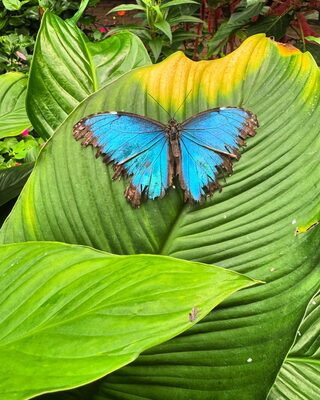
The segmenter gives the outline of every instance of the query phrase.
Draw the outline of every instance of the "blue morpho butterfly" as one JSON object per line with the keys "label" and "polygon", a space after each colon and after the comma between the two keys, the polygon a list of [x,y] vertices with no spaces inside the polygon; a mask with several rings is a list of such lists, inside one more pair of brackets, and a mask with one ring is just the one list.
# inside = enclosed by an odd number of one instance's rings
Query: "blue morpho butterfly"
{"label": "blue morpho butterfly", "polygon": [[103,159],[107,164],[112,163],[115,171],[113,179],[117,179],[121,176],[131,176],[131,181],[125,192],[125,196],[135,208],[140,206],[142,199],[153,199],[164,196],[168,188],[174,185],[174,178],[176,178],[184,192],[185,201],[200,201],[217,189],[221,190],[217,177],[218,173],[226,171],[230,175],[232,171],[232,159],[240,159],[239,146],[245,145],[246,136],[254,136],[258,123],[256,116],[246,109],[231,107],[222,107],[208,110],[197,114],[180,123],[172,117],[166,125],[150,118],[132,113],[115,111],[99,113],[85,117],[74,126],[74,136],[77,140],[81,139],[84,146],[92,145],[98,149],[96,157],[103,154]]}

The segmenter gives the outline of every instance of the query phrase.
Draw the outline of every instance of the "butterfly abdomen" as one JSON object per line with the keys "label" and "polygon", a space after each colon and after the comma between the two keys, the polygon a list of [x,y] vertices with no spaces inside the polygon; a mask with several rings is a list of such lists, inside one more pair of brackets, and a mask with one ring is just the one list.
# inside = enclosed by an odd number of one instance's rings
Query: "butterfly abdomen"
{"label": "butterfly abdomen", "polygon": [[179,160],[181,159],[180,137],[180,136],[182,132],[182,128],[180,123],[173,119],[171,119],[168,123],[166,131],[167,136],[169,140],[172,155],[174,159]]}

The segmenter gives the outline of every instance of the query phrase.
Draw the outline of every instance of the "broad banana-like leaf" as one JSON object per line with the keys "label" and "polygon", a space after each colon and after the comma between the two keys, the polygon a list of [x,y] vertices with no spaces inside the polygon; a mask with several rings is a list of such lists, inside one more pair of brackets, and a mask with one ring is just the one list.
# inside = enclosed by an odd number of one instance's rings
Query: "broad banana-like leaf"
{"label": "broad banana-like leaf", "polygon": [[[100,399],[134,398],[187,400],[220,399],[265,399],[293,342],[307,305],[319,285],[318,228],[296,235],[296,228],[312,221],[319,210],[319,159],[320,141],[319,70],[311,55],[256,34],[247,39],[241,47],[223,59],[211,61],[193,62],[178,52],[159,64],[138,69],[123,76],[81,103],[57,131],[41,153],[36,166],[13,211],[1,230],[1,241],[55,240],[88,245],[118,254],[155,253],[218,265],[264,280],[267,284],[235,295],[185,334],[149,351],[132,364],[108,376],[102,385]],[[127,182],[111,180],[113,170],[94,157],[94,148],[82,148],[72,135],[72,126],[86,114],[107,110],[124,110],[148,116],[166,122],[169,116],[153,99],[179,120],[216,106],[241,106],[256,113],[260,126],[255,137],[249,139],[239,162],[234,164],[234,174],[226,179],[221,193],[217,193],[203,205],[185,205],[178,190],[171,190],[163,200],[148,201],[139,209],[134,209],[124,200],[123,191]]]}
{"label": "broad banana-like leaf", "polygon": [[122,32],[100,42],[90,42],[86,36],[72,20],[64,20],[48,10],[44,15],[37,38],[30,74],[30,79],[27,97],[27,109],[29,117],[37,132],[45,138],[50,137],[55,130],[81,101],[100,88],[109,80],[113,79],[134,68],[150,64],[150,59],[144,45],[138,37],[128,32]]}
{"label": "broad banana-like leaf", "polygon": [[0,76],[0,139],[5,137],[16,136],[22,133],[26,129],[32,127],[26,112],[25,100],[26,94],[27,78],[23,73],[17,72],[9,72]]}
{"label": "broad banana-like leaf", "polygon": [[291,400],[297,398],[304,400],[313,400],[319,398],[320,394],[320,301],[320,294],[311,300],[305,317],[297,333],[296,341],[289,353],[284,363],[268,397],[268,400]]}
{"label": "broad banana-like leaf", "polygon": [[94,380],[134,360],[141,351],[169,339],[191,327],[226,297],[239,289],[254,285],[255,281],[242,275],[217,267],[160,256],[145,255],[129,256],[115,256],[88,248],[49,242],[43,243],[35,242],[0,246],[0,312],[1,316],[0,329],[0,398],[8,400],[24,400],[40,393],[68,388]]}
{"label": "broad banana-like leaf", "polygon": [[[32,127],[27,115],[25,103],[27,83],[27,78],[23,73],[17,72],[10,72],[0,76],[0,139],[7,137],[20,135],[26,129]],[[31,171],[33,163],[30,163],[19,166],[0,170],[0,207],[11,199],[17,196],[20,192]],[[5,218],[6,210],[0,208],[1,219]]]}

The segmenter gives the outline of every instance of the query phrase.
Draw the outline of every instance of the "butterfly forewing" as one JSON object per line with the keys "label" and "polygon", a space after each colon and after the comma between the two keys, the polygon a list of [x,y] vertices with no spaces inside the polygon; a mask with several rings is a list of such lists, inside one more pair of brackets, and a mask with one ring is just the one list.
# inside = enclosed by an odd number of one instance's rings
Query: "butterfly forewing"
{"label": "butterfly forewing", "polygon": [[142,195],[152,199],[163,196],[167,187],[171,185],[172,177],[169,170],[168,151],[168,141],[165,131],[166,127],[159,122],[135,114],[116,112],[106,112],[87,117],[77,123],[74,128],[74,135],[77,140],[82,139],[82,142],[85,146],[90,144],[98,148],[97,155],[104,154],[104,161],[113,163],[115,172],[114,178],[124,175],[133,176],[125,193],[127,198],[135,207],[140,205]]}

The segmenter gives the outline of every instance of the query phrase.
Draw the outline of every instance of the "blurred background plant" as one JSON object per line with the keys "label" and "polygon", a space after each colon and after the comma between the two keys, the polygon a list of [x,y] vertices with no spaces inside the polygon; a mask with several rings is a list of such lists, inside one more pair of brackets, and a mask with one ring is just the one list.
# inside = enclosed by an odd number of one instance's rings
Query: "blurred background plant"
{"label": "blurred background plant", "polygon": [[[21,87],[21,76],[14,75],[15,71],[28,73],[36,37],[40,27],[41,17],[46,8],[65,19],[70,18],[79,10],[80,1],[56,0],[3,0],[0,4],[0,108],[0,170],[31,163],[35,160],[44,141],[37,134],[31,126],[20,131],[18,121],[26,119],[24,101],[21,101],[20,97],[25,89],[27,78]],[[80,22],[83,27],[95,23],[96,17],[89,14],[81,18]],[[100,0],[89,0],[89,7],[97,6]],[[12,121],[17,125],[17,129],[11,126]]]}
{"label": "blurred background plant", "polygon": [[[5,0],[0,3],[0,73],[11,71],[18,71],[27,72],[30,66],[36,36],[40,26],[41,16],[46,8],[53,11],[64,19],[69,18],[78,10],[80,1],[56,0],[26,0],[22,1],[16,0]],[[85,25],[94,23],[95,17],[87,15],[80,22]],[[100,0],[91,0],[88,4],[92,7],[99,3]]]}
{"label": "blurred background plant", "polygon": [[318,63],[320,63],[320,44],[309,37],[320,37],[320,22],[319,18],[320,0],[305,1],[301,0],[237,0],[233,1],[223,0],[199,0],[193,1],[165,0],[134,0],[114,8],[109,12],[129,14],[129,23],[118,24],[107,33],[109,35],[120,30],[127,29],[137,34],[143,41],[155,59],[161,59],[179,49],[195,60],[221,57],[235,50],[246,37],[259,33],[264,33],[278,41],[291,44],[299,48],[303,51],[310,51]]}
{"label": "blurred background plant", "polygon": [[[232,2],[227,5],[221,6],[221,11],[214,0],[212,1],[207,0],[204,11],[209,19],[212,18],[211,25],[217,27],[208,42],[208,57],[222,56],[232,51],[241,44],[246,37],[259,33],[264,33],[268,36],[285,43],[289,43],[299,48],[303,51],[307,50],[311,52],[316,60],[320,62],[319,52],[320,48],[316,43],[307,38],[311,36],[319,37],[320,27],[319,13],[320,7],[320,1],[285,0],[281,1],[277,0],[273,1],[267,0],[244,0]],[[223,17],[221,21],[221,13]]]}
{"label": "blurred background plant", "polygon": [[110,35],[121,30],[128,30],[138,35],[144,42],[146,46],[151,52],[155,61],[157,61],[161,54],[164,58],[179,49],[184,50],[188,55],[189,51],[187,42],[198,37],[196,29],[191,30],[190,25],[195,29],[195,24],[203,24],[202,20],[193,14],[198,14],[199,5],[197,1],[191,0],[173,0],[165,2],[160,0],[137,0],[135,4],[126,4],[118,6],[109,11],[109,13],[135,11],[134,17],[140,22],[117,26],[111,29],[108,34]]}
{"label": "blurred background plant", "polygon": [[3,169],[21,165],[23,163],[27,163],[35,161],[36,158],[44,141],[42,138],[34,137],[26,132],[21,134],[21,137],[11,137],[5,138],[0,141],[0,169]]}
{"label": "blurred background plant", "polygon": [[[257,33],[264,33],[278,41],[292,44],[304,51],[309,50],[320,64],[320,43],[309,37],[320,38],[319,18],[320,0],[199,0],[125,0],[119,5],[120,1],[112,1],[90,0],[86,12],[78,21],[79,26],[94,40],[100,40],[121,30],[129,30],[140,37],[155,61],[163,59],[176,50],[182,50],[193,60],[222,57],[237,48],[245,38]],[[50,9],[64,19],[69,18],[79,9],[81,1],[55,0],[5,0],[0,3],[0,74],[9,71],[28,71],[32,55],[36,35],[39,29],[41,16],[45,9]]]}

